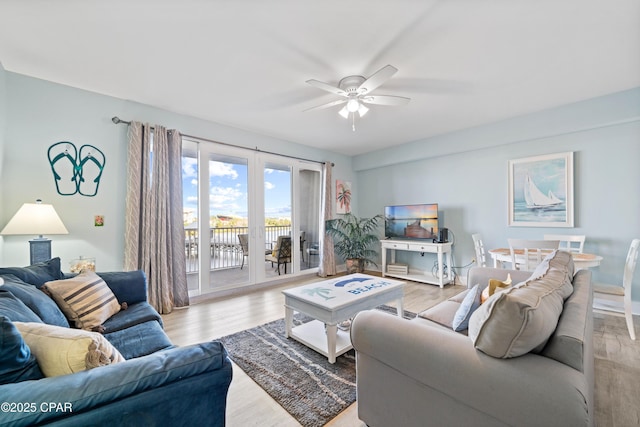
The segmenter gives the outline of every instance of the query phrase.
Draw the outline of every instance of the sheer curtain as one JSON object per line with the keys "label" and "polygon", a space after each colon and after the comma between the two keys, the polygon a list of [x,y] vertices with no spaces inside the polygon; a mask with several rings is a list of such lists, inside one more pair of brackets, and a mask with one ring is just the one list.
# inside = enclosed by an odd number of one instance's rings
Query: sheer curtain
{"label": "sheer curtain", "polygon": [[323,198],[322,202],[323,208],[323,215],[321,219],[321,232],[324,237],[321,239],[320,262],[318,275],[322,277],[332,276],[336,274],[335,256],[333,238],[325,233],[325,222],[333,217],[332,175],[332,166],[330,162],[325,162],[322,169],[323,177]]}
{"label": "sheer curtain", "polygon": [[180,307],[189,305],[184,246],[184,229],[182,208],[181,157],[181,134],[174,130],[167,131],[163,126],[152,126],[133,121],[129,127],[128,172],[126,201],[125,236],[125,253],[124,262],[126,270],[141,269],[147,274],[149,303],[161,314],[170,313],[174,307]]}

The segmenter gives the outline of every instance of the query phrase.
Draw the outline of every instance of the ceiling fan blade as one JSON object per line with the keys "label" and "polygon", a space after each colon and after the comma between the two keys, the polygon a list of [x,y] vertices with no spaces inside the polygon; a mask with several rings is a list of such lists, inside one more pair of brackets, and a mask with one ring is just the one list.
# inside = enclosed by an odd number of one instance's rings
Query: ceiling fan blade
{"label": "ceiling fan blade", "polygon": [[385,95],[379,95],[375,96],[364,96],[360,97],[360,100],[365,103],[370,104],[393,106],[405,105],[412,99],[410,98],[397,96]]}
{"label": "ceiling fan blade", "polygon": [[337,95],[344,96],[346,96],[346,92],[339,88],[320,81],[312,79],[306,81],[306,83],[310,84],[310,85],[315,87]]}
{"label": "ceiling fan blade", "polygon": [[357,90],[357,93],[362,94],[366,94],[371,92],[375,89],[381,85],[386,81],[398,71],[398,69],[390,65],[386,65],[371,76],[360,85]]}
{"label": "ceiling fan blade", "polygon": [[312,107],[304,110],[302,111],[304,112],[312,110],[316,110],[329,108],[334,106],[346,103],[349,100],[345,99],[339,99],[341,100],[337,100],[317,106]]}

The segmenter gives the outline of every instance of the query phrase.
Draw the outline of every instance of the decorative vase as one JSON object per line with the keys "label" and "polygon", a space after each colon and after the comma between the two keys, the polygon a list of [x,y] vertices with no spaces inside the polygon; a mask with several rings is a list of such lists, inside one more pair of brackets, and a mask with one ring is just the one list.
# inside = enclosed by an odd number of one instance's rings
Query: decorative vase
{"label": "decorative vase", "polygon": [[91,271],[95,272],[95,258],[91,257],[92,258],[85,258],[81,256],[79,258],[70,261],[70,273],[80,273],[83,271]]}

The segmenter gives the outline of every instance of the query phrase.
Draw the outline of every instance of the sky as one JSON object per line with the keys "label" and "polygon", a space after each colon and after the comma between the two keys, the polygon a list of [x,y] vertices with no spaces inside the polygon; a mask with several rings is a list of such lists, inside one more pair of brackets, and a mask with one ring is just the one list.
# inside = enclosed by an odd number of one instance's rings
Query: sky
{"label": "sky", "polygon": [[[210,161],[209,174],[209,194],[211,215],[217,215],[234,216],[246,218],[248,209],[247,165],[214,161]],[[290,172],[265,168],[264,173],[265,203],[265,217],[274,218],[291,217]],[[197,159],[189,157],[183,157],[182,166],[183,192],[183,206],[185,210],[191,209],[197,212],[197,194],[198,190],[197,169]]]}

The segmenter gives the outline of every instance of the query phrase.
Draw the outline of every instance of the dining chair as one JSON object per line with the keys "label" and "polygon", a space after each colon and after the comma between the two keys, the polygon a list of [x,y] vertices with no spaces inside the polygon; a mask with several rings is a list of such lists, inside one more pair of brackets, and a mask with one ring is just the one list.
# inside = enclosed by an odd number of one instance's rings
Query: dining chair
{"label": "dining chair", "polygon": [[538,240],[516,239],[508,239],[512,265],[512,269],[517,269],[527,271],[532,271],[541,263],[544,258],[551,250],[558,249],[559,245],[559,240]]}
{"label": "dining chair", "polygon": [[623,275],[622,286],[618,285],[599,283],[594,283],[594,300],[599,299],[618,302],[623,304],[624,309],[624,313],[620,313],[613,308],[606,307],[602,305],[594,306],[594,312],[608,314],[625,317],[628,330],[631,339],[636,340],[633,322],[632,303],[631,292],[633,276],[637,261],[640,244],[640,239],[634,239],[631,243],[626,259]]}
{"label": "dining chair", "polygon": [[248,258],[249,254],[248,238],[248,234],[238,234],[238,239],[240,244],[242,256],[242,260],[241,269],[243,268],[245,261],[245,257]]}
{"label": "dining chair", "polygon": [[560,241],[559,249],[574,253],[583,253],[584,244],[586,237],[585,235],[572,235],[550,234],[546,234],[543,236],[544,240],[556,240]]}
{"label": "dining chair", "polygon": [[479,233],[472,234],[476,256],[476,261],[477,265],[482,267],[486,267],[486,257],[485,250],[483,242]]}

